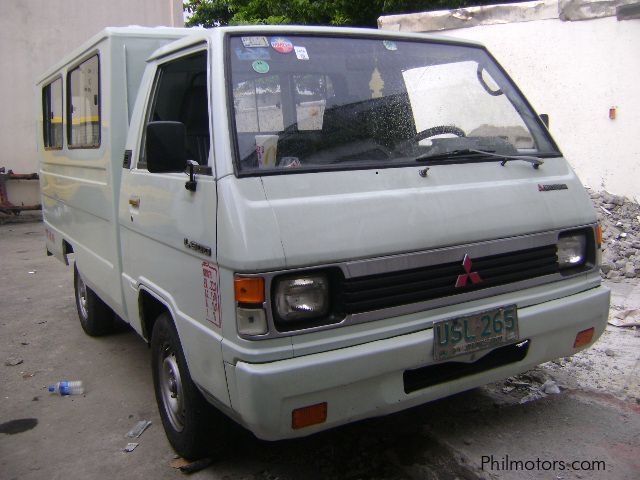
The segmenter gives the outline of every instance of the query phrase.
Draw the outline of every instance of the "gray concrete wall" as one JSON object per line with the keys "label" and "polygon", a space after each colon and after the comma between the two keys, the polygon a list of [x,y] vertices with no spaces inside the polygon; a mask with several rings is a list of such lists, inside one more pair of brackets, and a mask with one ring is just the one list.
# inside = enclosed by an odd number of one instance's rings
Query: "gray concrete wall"
{"label": "gray concrete wall", "polygon": [[[16,173],[31,173],[37,171],[38,157],[36,147],[35,101],[39,101],[40,93],[35,91],[35,80],[64,55],[107,26],[145,25],[183,27],[182,0],[0,0],[0,167],[11,169]],[[39,204],[37,182],[9,182],[9,199],[15,204]]]}

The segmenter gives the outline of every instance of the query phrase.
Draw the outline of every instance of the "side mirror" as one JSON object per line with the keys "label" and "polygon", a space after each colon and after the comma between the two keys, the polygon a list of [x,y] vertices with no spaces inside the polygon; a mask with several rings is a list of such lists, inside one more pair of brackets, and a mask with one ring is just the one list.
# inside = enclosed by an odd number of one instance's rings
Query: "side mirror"
{"label": "side mirror", "polygon": [[181,122],[169,121],[156,121],[147,123],[146,132],[146,158],[148,170],[153,173],[182,172],[185,170],[187,164],[186,131],[185,125]]}
{"label": "side mirror", "polygon": [[540,118],[547,128],[548,130],[549,126],[549,115],[547,114],[540,114],[539,116]]}

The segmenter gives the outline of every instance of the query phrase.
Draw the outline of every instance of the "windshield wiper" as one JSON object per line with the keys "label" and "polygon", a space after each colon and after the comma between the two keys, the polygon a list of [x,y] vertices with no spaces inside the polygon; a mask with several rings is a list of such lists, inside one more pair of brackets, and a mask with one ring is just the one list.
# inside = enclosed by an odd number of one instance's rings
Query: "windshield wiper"
{"label": "windshield wiper", "polygon": [[534,169],[538,169],[544,162],[541,158],[533,156],[519,155],[503,155],[495,153],[491,151],[486,151],[474,149],[460,149],[444,153],[429,155],[427,154],[416,157],[415,161],[428,161],[451,160],[458,158],[465,157],[471,159],[475,158],[480,159],[490,157],[502,159],[501,165],[505,166],[507,162],[518,160],[526,161],[532,164]]}

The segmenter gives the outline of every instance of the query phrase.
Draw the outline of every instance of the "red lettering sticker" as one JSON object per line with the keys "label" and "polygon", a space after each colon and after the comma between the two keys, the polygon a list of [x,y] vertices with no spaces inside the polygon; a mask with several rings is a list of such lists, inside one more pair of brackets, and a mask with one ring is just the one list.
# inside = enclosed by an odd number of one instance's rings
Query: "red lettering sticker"
{"label": "red lettering sticker", "polygon": [[206,320],[212,323],[217,327],[221,327],[220,295],[219,288],[219,274],[217,266],[214,265],[208,262],[202,262],[203,284],[204,289],[205,315]]}

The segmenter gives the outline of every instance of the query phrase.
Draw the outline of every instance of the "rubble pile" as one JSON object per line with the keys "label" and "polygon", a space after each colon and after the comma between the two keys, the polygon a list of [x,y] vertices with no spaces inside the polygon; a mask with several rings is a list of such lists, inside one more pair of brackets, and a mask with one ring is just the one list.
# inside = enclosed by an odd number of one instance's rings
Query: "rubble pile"
{"label": "rubble pile", "polygon": [[601,270],[602,277],[615,281],[625,278],[640,278],[640,204],[625,197],[614,195],[607,192],[588,191],[596,209],[600,223],[603,229],[603,252]]}

